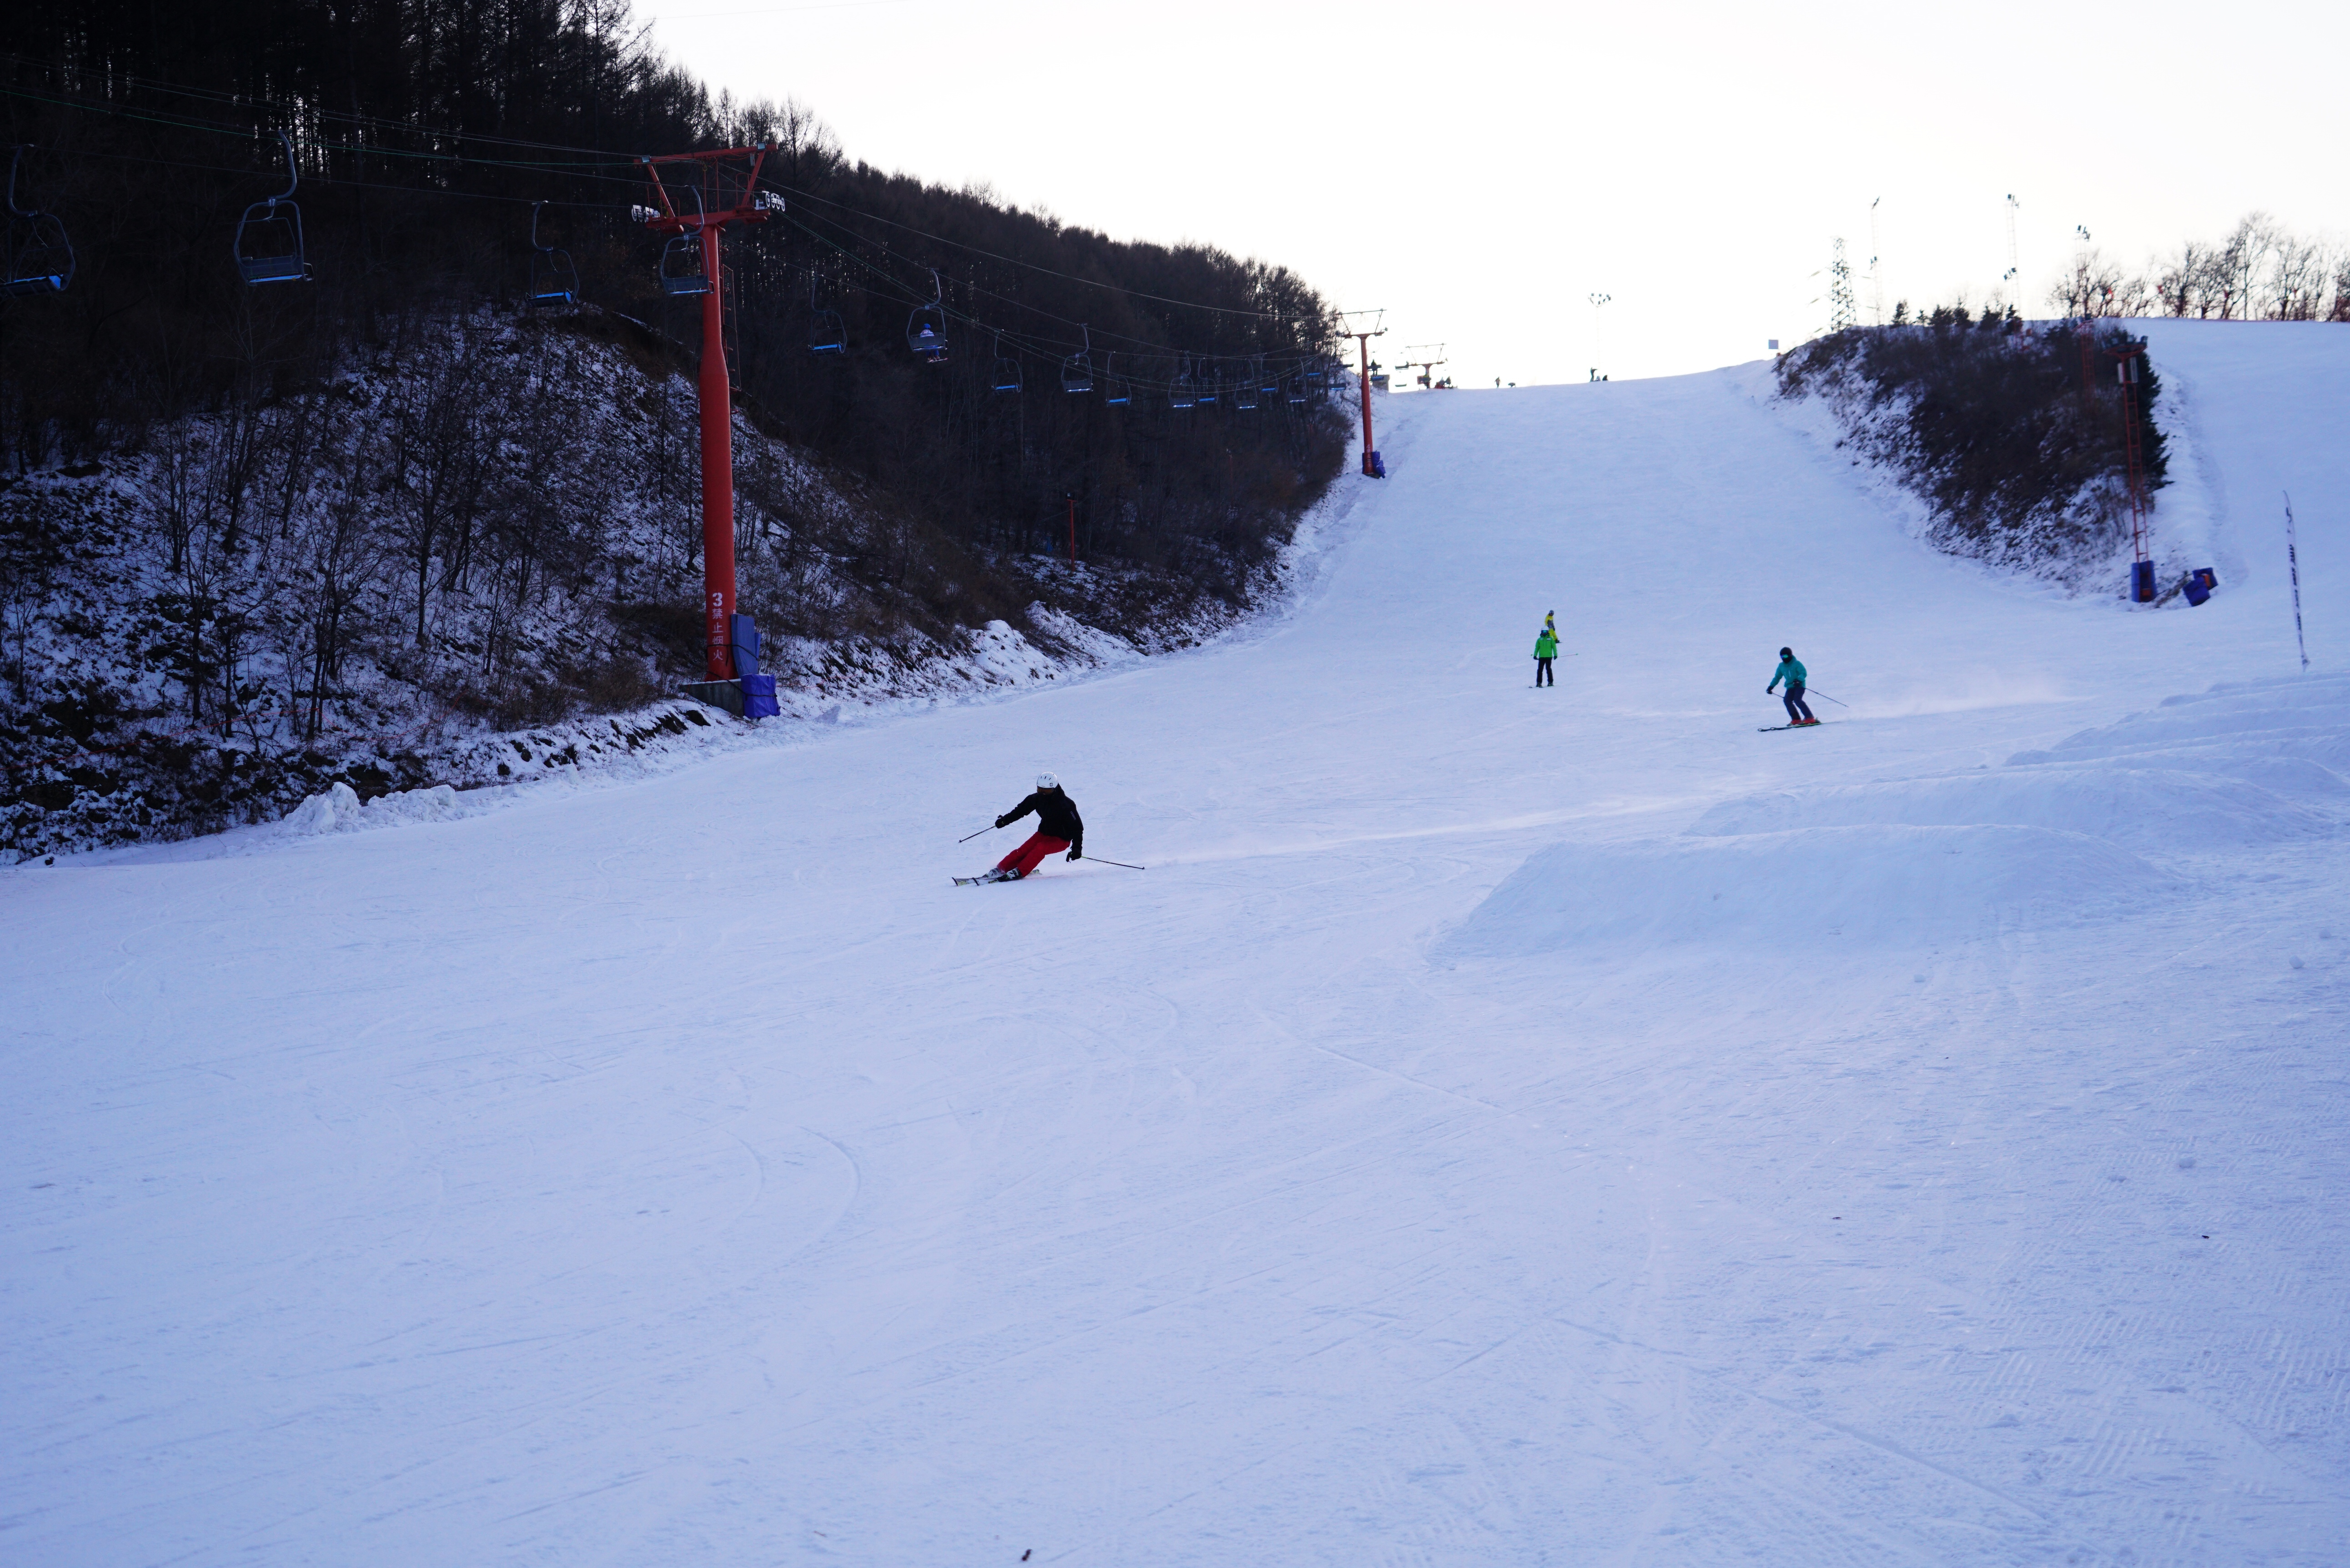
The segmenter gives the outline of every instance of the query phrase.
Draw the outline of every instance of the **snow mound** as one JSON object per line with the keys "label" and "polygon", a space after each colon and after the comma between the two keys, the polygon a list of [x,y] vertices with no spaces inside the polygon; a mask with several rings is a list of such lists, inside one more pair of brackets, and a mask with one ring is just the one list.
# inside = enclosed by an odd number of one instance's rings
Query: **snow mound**
{"label": "snow mound", "polygon": [[1444,943],[1452,957],[1515,957],[1571,949],[1713,941],[1782,945],[1832,939],[1843,945],[1912,946],[2070,923],[2145,905],[2177,889],[2182,882],[2134,853],[2088,835],[2034,826],[1870,825],[1600,845],[1562,844],[1532,856],[1481,904]]}
{"label": "snow mound", "polygon": [[2143,849],[2252,845],[2325,834],[2330,826],[2322,818],[2253,782],[2221,782],[2189,772],[2105,766],[2075,769],[2024,769],[1778,793],[1724,802],[1711,808],[1686,831],[1699,836],[1772,833],[1808,826],[2010,825],[2089,836]]}
{"label": "snow mound", "polygon": [[2072,768],[2108,763],[2233,778],[2282,794],[2332,797],[2342,795],[2350,769],[2350,676],[2320,676],[2217,685],[2206,692],[2168,698],[2157,707],[2068,737],[2046,750],[2018,753],[2007,760],[2010,767]]}
{"label": "snow mound", "polygon": [[[2350,736],[2334,743],[2255,742],[2249,746],[2213,745],[2159,749],[2126,753],[2126,763],[2134,767],[2246,780],[2279,794],[2331,797],[2350,794],[2350,785],[2340,768],[2313,758],[2312,753],[2339,753],[2342,767],[2350,767]],[[2034,760],[2022,765],[2052,769],[2110,767],[2116,759],[2102,757],[2052,757],[2044,753],[2032,753]]]}
{"label": "snow mound", "polygon": [[2241,755],[2261,754],[2301,757],[2341,772],[2350,768],[2350,678],[2332,676],[2218,686],[2206,692],[2168,699],[2155,710],[2132,714],[2107,725],[2074,733],[2046,751],[2019,753],[2010,759],[2011,765],[2126,756],[2156,751],[2221,744]]}
{"label": "snow mound", "polygon": [[296,836],[368,829],[408,823],[452,820],[466,814],[457,792],[448,784],[381,795],[363,803],[347,784],[337,783],[326,793],[307,797],[281,821],[281,831]]}

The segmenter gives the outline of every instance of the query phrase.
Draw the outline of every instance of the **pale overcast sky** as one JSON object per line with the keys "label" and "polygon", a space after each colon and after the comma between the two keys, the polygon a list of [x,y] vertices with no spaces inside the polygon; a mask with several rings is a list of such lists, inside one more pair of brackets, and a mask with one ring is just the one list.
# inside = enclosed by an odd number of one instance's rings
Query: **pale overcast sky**
{"label": "pale overcast sky", "polygon": [[1634,5],[1584,9],[1491,3],[1077,5],[1061,0],[871,0],[761,6],[752,0],[668,0],[639,9],[671,57],[739,97],[798,97],[836,130],[850,156],[947,184],[986,182],[1004,199],[1125,238],[1202,241],[1293,266],[1342,306],[1387,308],[1386,351],[1441,341],[1462,384],[1582,380],[1595,363],[1619,378],[1675,373],[1752,358],[1822,327],[1832,240],[1845,237],[1864,319],[1869,319],[1872,200],[1885,303],[1991,296],[2009,265],[2008,193],[2013,192],[2025,311],[2047,315],[2046,290],[2084,224],[2100,246],[2133,264],[2187,237],[2215,237],[2256,207],[2300,230],[2350,234],[2341,78],[2350,57],[2350,5]]}

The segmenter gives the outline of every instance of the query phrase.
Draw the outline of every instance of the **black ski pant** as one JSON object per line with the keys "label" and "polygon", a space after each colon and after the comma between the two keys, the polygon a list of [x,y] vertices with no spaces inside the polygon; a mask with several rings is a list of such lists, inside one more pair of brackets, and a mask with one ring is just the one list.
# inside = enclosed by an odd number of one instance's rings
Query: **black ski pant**
{"label": "black ski pant", "polygon": [[1783,701],[1791,724],[1800,722],[1807,723],[1815,722],[1811,711],[1804,701],[1804,686],[1800,682],[1791,682],[1786,686]]}
{"label": "black ski pant", "polygon": [[1555,685],[1552,670],[1553,659],[1538,657],[1536,660],[1538,668],[1535,686]]}

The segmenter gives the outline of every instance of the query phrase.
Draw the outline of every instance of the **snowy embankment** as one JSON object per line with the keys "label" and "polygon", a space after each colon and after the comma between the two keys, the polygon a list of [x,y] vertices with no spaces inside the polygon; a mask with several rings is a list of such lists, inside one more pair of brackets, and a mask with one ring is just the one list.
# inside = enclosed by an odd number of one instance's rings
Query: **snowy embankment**
{"label": "snowy embankment", "polygon": [[[463,794],[525,779],[644,772],[744,743],[724,718],[675,695],[701,673],[699,486],[688,458],[695,400],[674,350],[620,318],[593,311],[518,322],[494,312],[430,324],[353,359],[333,380],[155,428],[138,445],[85,464],[0,478],[0,532],[8,541],[0,690],[0,860],[167,839],[276,819],[338,782],[365,799],[450,784]],[[740,603],[766,628],[764,668],[780,679],[783,730],[1038,689],[1223,635],[1283,593],[1287,575],[1276,563],[1243,570],[1201,543],[1180,568],[963,551],[919,525],[898,503],[739,410],[734,424]]]}
{"label": "snowy embankment", "polygon": [[[1958,563],[1911,538],[1849,462],[1794,431],[1754,367],[1670,380],[1396,397],[1380,407],[1389,481],[1342,480],[1312,587],[1253,635],[888,722],[827,724],[596,789],[504,791],[514,809],[177,862],[166,848],[0,870],[12,1186],[0,1193],[0,1555],[45,1563],[1068,1564],[2184,1565],[2334,1568],[2350,1534],[2350,1093],[2349,453],[2312,410],[2350,406],[2350,333],[2152,332],[2225,570],[2210,603],[2137,611]],[[1079,801],[1089,857],[1008,886],[952,888],[1018,840],[985,827],[1048,766]],[[1792,643],[1828,722],[1780,732],[1764,682]],[[2293,492],[2314,677],[2299,670],[2275,493]],[[1534,632],[1555,608],[1565,637],[1556,690],[1531,687]]]}
{"label": "snowy embankment", "polygon": [[[484,785],[536,784],[562,789],[648,778],[731,753],[807,744],[841,730],[908,719],[945,707],[993,702],[1135,667],[1144,660],[1261,634],[1276,626],[1326,566],[1328,551],[1345,537],[1359,493],[1342,490],[1310,511],[1270,566],[1253,576],[1252,599],[1243,607],[1212,604],[1121,633],[1087,625],[1041,602],[1029,606],[1027,631],[996,620],[969,636],[962,651],[908,665],[879,649],[786,639],[801,680],[797,687],[778,686],[779,717],[748,722],[691,700],[661,703],[620,715],[593,714],[516,732],[483,733],[445,749],[437,772],[455,782],[365,797],[340,783],[299,803],[279,821],[162,849],[99,850],[87,858],[188,858],[255,851],[276,837],[359,831],[478,815],[519,804],[517,797]],[[1084,566],[1055,568],[1082,579]]]}

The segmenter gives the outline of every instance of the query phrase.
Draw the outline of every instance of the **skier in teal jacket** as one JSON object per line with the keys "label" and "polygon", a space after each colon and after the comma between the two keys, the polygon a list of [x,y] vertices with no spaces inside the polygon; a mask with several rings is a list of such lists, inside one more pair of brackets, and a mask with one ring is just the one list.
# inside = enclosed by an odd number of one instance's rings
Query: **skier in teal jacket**
{"label": "skier in teal jacket", "polygon": [[1792,728],[1815,725],[1818,722],[1804,700],[1806,684],[1806,670],[1794,657],[1790,648],[1780,649],[1780,662],[1765,692],[1769,694],[1784,680],[1786,686],[1783,701]]}

